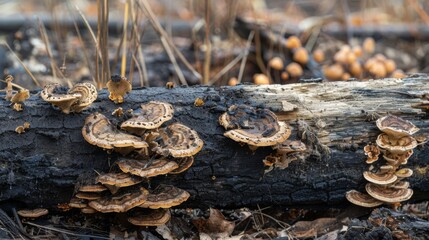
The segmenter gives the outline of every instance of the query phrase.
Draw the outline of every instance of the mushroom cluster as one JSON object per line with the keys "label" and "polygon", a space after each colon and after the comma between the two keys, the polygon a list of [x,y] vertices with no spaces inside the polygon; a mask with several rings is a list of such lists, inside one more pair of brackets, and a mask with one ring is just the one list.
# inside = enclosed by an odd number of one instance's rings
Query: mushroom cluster
{"label": "mushroom cluster", "polygon": [[[396,63],[392,60],[379,53],[374,55],[375,47],[375,40],[372,38],[367,38],[363,41],[362,46],[359,45],[351,47],[350,45],[343,45],[333,56],[333,60],[326,61],[321,57],[319,62],[323,64],[323,72],[325,77],[330,80],[347,80],[352,77],[360,79],[365,78],[383,78],[385,77],[402,78],[406,75],[400,70],[396,68]],[[324,55],[323,50],[318,49],[312,54],[316,60],[320,58],[316,56]]]}
{"label": "mushroom cluster", "polygon": [[[22,87],[16,84],[11,83],[14,79],[12,75],[7,75],[5,79],[6,80],[0,80],[5,82],[6,84],[6,90],[5,88],[6,94],[5,99],[11,102],[12,108],[16,111],[23,111],[23,105],[24,101],[30,97],[30,93],[29,90]],[[14,87],[18,89],[17,91],[13,89]]]}
{"label": "mushroom cluster", "polygon": [[78,113],[82,111],[89,106],[96,100],[98,95],[96,87],[90,83],[78,83],[68,90],[64,87],[57,83],[55,84],[49,84],[45,86],[41,92],[41,96],[43,100],[50,103],[54,106],[60,108],[63,113],[68,114],[72,112]]}
{"label": "mushroom cluster", "polygon": [[300,141],[296,140],[295,141],[287,140],[291,134],[291,128],[284,122],[279,121],[276,115],[271,111],[267,109],[255,108],[245,105],[233,105],[227,109],[229,110],[219,117],[219,124],[227,130],[223,135],[241,144],[247,144],[251,150],[255,150],[259,147],[271,146],[276,152],[266,157],[263,161],[266,166],[274,167],[278,167],[282,169],[286,168],[290,162],[297,159],[298,153],[302,153],[306,151],[306,145]]}
{"label": "mushroom cluster", "polygon": [[169,208],[180,204],[189,198],[189,193],[174,186],[161,184],[154,189],[148,189],[142,186],[150,178],[161,175],[182,173],[190,167],[194,161],[193,156],[201,150],[203,142],[195,131],[180,123],[173,123],[163,126],[163,124],[172,119],[174,114],[174,110],[171,104],[157,101],[152,101],[141,105],[140,111],[133,112],[132,116],[120,125],[121,131],[103,115],[99,113],[94,113],[88,116],[82,129],[83,136],[87,142],[107,150],[120,153],[124,156],[119,158],[111,172],[99,174],[95,180],[88,184],[79,187],[78,191],[69,203],[70,207],[79,208],[84,213],[93,213],[126,212],[129,216],[128,221],[134,225],[145,226],[156,226],[166,223],[170,218]]}
{"label": "mushroom cluster", "polygon": [[408,168],[399,168],[403,165],[407,164],[408,160],[413,153],[413,149],[418,145],[417,140],[411,136],[420,130],[412,123],[399,117],[389,115],[376,120],[377,127],[383,132],[377,136],[376,145],[367,145],[364,149],[368,158],[366,162],[370,164],[378,160],[378,155],[381,151],[386,162],[385,165],[380,166],[376,172],[370,171],[366,171],[362,174],[368,182],[365,187],[367,194],[353,190],[346,192],[346,198],[351,202],[357,205],[365,207],[375,207],[387,203],[397,205],[401,202],[410,199],[413,194],[413,190],[409,188],[411,184],[403,179],[410,177],[413,173],[412,169]]}

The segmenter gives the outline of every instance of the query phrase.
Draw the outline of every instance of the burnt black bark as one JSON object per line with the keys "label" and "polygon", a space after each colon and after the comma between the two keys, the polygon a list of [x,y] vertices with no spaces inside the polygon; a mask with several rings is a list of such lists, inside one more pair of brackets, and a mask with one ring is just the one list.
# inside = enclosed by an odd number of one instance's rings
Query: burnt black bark
{"label": "burnt black bark", "polygon": [[[372,116],[390,113],[406,118],[421,128],[421,133],[427,135],[429,128],[426,113],[410,106],[422,101],[421,97],[429,93],[428,79],[425,75],[401,81],[390,79],[362,82],[337,82],[265,86],[207,87],[150,88],[133,90],[121,106],[125,109],[137,109],[141,103],[153,100],[167,101],[175,106],[175,115],[172,121],[184,123],[197,131],[205,143],[201,152],[197,154],[194,165],[182,174],[157,177],[150,182],[151,188],[160,183],[172,184],[189,191],[192,197],[183,206],[214,207],[238,207],[258,204],[262,205],[275,204],[287,205],[308,204],[347,204],[343,194],[350,189],[363,189],[365,182],[361,174],[367,167],[362,149],[365,144],[375,141],[378,131]],[[97,172],[105,172],[118,156],[86,143],[80,133],[85,117],[94,112],[100,112],[112,119],[111,112],[119,106],[108,100],[108,93],[103,90],[94,104],[82,113],[65,115],[44,101],[34,92],[31,98],[27,101],[23,112],[15,112],[2,97],[0,101],[0,201],[4,204],[22,204],[31,207],[54,207],[58,203],[69,201],[77,182]],[[312,150],[308,158],[303,161],[293,161],[286,170],[275,170],[264,175],[263,158],[271,152],[271,148],[260,148],[254,152],[223,136],[224,129],[217,122],[219,116],[231,104],[245,104],[270,108],[293,127],[292,139],[305,137],[305,142]],[[417,148],[408,165],[416,173],[409,179],[415,194],[414,199],[428,199],[429,187],[429,149],[424,145]],[[21,135],[13,130],[26,121],[31,122],[31,128]],[[194,107],[195,98],[204,98],[205,104],[201,107]]]}

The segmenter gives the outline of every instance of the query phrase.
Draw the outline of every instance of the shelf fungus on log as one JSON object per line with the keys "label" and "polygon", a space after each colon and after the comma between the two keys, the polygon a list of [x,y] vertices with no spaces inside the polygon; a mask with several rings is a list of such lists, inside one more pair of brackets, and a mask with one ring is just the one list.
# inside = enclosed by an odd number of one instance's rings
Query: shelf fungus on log
{"label": "shelf fungus on log", "polygon": [[[413,149],[418,145],[416,139],[410,136],[419,130],[415,125],[408,121],[398,117],[389,115],[381,118],[376,121],[376,125],[383,133],[379,134],[376,141],[378,147],[383,154],[385,165],[380,166],[377,172],[366,171],[362,174],[366,180],[370,182],[366,184],[365,190],[370,195],[364,197],[375,199],[382,202],[392,204],[395,208],[400,202],[408,200],[412,197],[413,191],[410,187],[410,183],[402,180],[412,176],[413,172],[410,168],[406,168],[398,169],[401,165],[405,165],[410,157],[413,153]],[[372,207],[371,205],[361,204],[352,197],[348,192],[346,196],[349,201],[357,205],[365,207]],[[372,163],[368,152],[375,152],[373,146],[370,150],[367,145],[364,150],[368,157],[367,163]]]}
{"label": "shelf fungus on log", "polygon": [[125,121],[121,124],[121,128],[130,132],[139,134],[139,135],[148,129],[155,129],[160,127],[163,123],[172,119],[174,114],[174,110],[171,104],[163,102],[157,101],[152,101],[145,104],[142,104],[140,112],[137,113],[135,112],[133,117]]}
{"label": "shelf fungus on log", "polygon": [[109,95],[109,99],[115,102],[116,103],[123,103],[124,101],[124,96],[129,92],[132,90],[132,84],[125,77],[118,75],[113,75],[106,85],[110,94]]}
{"label": "shelf fungus on log", "polygon": [[164,128],[158,129],[159,136],[154,140],[158,145],[152,150],[163,156],[171,156],[175,158],[185,157],[192,156],[198,153],[202,148],[204,143],[198,136],[197,132],[186,126],[182,124],[178,123],[173,123]]}
{"label": "shelf fungus on log", "polygon": [[128,221],[134,225],[139,226],[158,226],[162,225],[166,223],[170,220],[171,216],[169,209],[157,209],[153,210],[147,210],[144,212],[138,211],[131,214],[135,216],[128,217]]}
{"label": "shelf fungus on log", "polygon": [[111,212],[125,212],[144,203],[146,200],[149,193],[145,188],[141,188],[134,191],[125,191],[124,193],[111,195],[112,196],[106,196],[97,200],[91,201],[87,204],[91,207],[100,212],[106,213]]}
{"label": "shelf fungus on log", "polygon": [[22,217],[29,218],[37,218],[48,214],[50,212],[46,209],[42,208],[36,208],[38,209],[26,210],[21,210],[17,211],[17,214]]}
{"label": "shelf fungus on log", "polygon": [[159,185],[155,190],[151,191],[147,197],[147,200],[141,205],[138,207],[154,209],[163,208],[170,208],[179,205],[188,199],[190,195],[187,191],[178,188],[171,185]]}
{"label": "shelf fungus on log", "polygon": [[165,158],[158,158],[160,159],[146,160],[124,159],[119,160],[117,163],[120,169],[125,173],[130,173],[134,175],[146,178],[153,177],[166,174],[171,172],[179,167],[177,163],[173,161],[169,160]]}
{"label": "shelf fungus on log", "polygon": [[291,135],[291,129],[286,123],[278,121],[277,117],[274,113],[267,109],[259,109],[244,105],[232,105],[227,111],[219,117],[219,123],[227,130],[223,135],[241,143],[247,144],[254,147],[273,146],[286,140]]}
{"label": "shelf fungus on log", "polygon": [[110,149],[125,155],[136,149],[148,148],[148,144],[140,138],[136,136],[123,132],[119,131],[105,116],[99,113],[93,113],[86,118],[85,123],[82,129],[82,134],[85,140],[90,144],[95,145],[104,149]]}
{"label": "shelf fungus on log", "polygon": [[365,193],[362,193],[355,190],[351,190],[347,192],[346,195],[347,200],[356,205],[364,207],[376,207],[382,205],[384,202],[378,200]]}
{"label": "shelf fungus on log", "polygon": [[107,188],[114,194],[121,188],[135,185],[143,181],[143,179],[137,176],[122,172],[123,173],[108,173],[99,175],[96,179],[96,183],[97,182],[102,184]]}
{"label": "shelf fungus on log", "polygon": [[71,112],[75,112],[79,113],[84,109],[92,104],[97,98],[98,94],[95,86],[90,83],[78,83],[68,90],[64,87],[59,84],[49,84],[45,86],[41,92],[41,96],[44,101],[48,102],[57,107],[61,109],[63,113],[68,114]]}

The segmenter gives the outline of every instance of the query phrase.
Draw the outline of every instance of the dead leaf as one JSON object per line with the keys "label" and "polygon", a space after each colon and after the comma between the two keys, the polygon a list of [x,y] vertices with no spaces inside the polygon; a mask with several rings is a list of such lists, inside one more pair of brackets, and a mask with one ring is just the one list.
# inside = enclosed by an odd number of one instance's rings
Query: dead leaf
{"label": "dead leaf", "polygon": [[202,219],[204,218],[196,219],[192,221],[198,230],[199,233],[205,233],[210,235],[210,237],[215,239],[220,237],[223,238],[227,237],[231,235],[235,227],[235,223],[230,221],[225,220],[225,218],[221,212],[219,210],[210,208],[210,215],[208,219]]}
{"label": "dead leaf", "polygon": [[341,227],[341,223],[338,222],[336,218],[320,218],[313,221],[300,221],[294,224],[292,227],[291,235],[296,238],[313,238],[327,233],[334,230],[342,228]]}

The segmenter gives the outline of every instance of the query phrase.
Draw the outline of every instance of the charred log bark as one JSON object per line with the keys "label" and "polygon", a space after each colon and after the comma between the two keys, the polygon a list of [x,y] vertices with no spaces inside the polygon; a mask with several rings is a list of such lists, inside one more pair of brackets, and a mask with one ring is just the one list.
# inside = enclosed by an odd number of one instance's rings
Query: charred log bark
{"label": "charred log bark", "polygon": [[[374,121],[378,115],[394,114],[410,120],[421,129],[420,134],[428,135],[429,129],[426,112],[412,106],[424,101],[429,93],[429,80],[427,76],[418,76],[401,80],[389,79],[359,82],[332,82],[284,85],[223,87],[219,88],[205,87],[151,88],[134,90],[121,106],[125,109],[137,109],[142,102],[160,100],[172,103],[176,111],[173,120],[184,123],[197,131],[205,144],[191,168],[182,174],[157,177],[150,182],[153,187],[160,183],[169,183],[189,191],[192,197],[185,205],[190,206],[235,207],[258,204],[335,204],[345,202],[344,193],[351,189],[363,189],[365,182],[361,174],[368,166],[364,162],[363,146],[374,141],[379,133]],[[36,93],[27,101],[23,112],[15,112],[2,97],[0,103],[0,190],[2,203],[22,203],[31,206],[53,207],[58,203],[67,202],[73,194],[75,184],[96,172],[106,172],[117,157],[85,142],[81,134],[81,127],[86,116],[93,112],[100,112],[112,118],[111,112],[119,106],[111,102],[106,91],[101,91],[95,103],[81,114],[63,114],[41,99]],[[223,136],[224,129],[217,122],[220,114],[233,104],[246,104],[270,108],[293,127],[292,138],[304,140],[311,152],[305,161],[293,161],[286,170],[273,170],[265,175],[262,159],[271,152],[271,148],[260,148],[254,152]],[[417,148],[407,165],[416,173],[409,179],[415,194],[414,199],[428,199],[429,187],[429,149],[424,145]],[[31,122],[31,128],[21,135],[13,130],[26,121]],[[200,107],[194,107],[195,98],[204,98],[205,104]]]}

